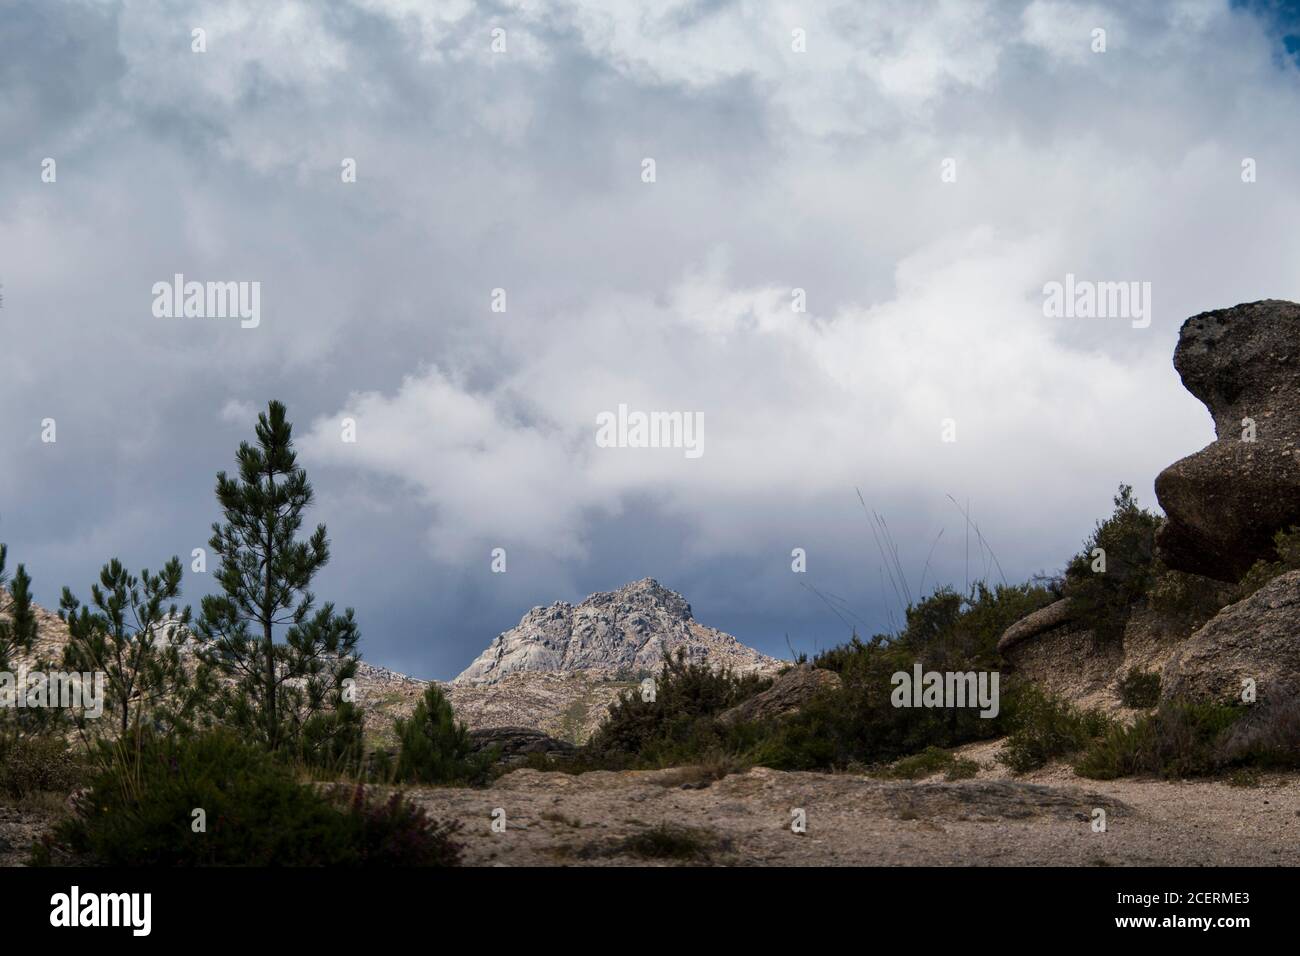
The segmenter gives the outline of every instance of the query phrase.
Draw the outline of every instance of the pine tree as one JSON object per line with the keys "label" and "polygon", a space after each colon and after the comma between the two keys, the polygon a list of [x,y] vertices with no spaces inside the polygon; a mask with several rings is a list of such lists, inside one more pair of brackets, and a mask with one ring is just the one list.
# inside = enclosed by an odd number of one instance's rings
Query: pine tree
{"label": "pine tree", "polygon": [[471,759],[471,743],[466,726],[456,720],[450,703],[437,685],[431,683],[418,703],[410,720],[397,719],[394,724],[400,747],[397,764],[397,778],[407,782],[430,783],[469,782],[484,772],[485,767]]}
{"label": "pine tree", "polygon": [[101,672],[105,675],[107,708],[115,714],[123,737],[147,716],[154,727],[169,731],[184,725],[195,700],[188,693],[190,683],[181,653],[191,615],[188,607],[179,613],[173,602],[180,594],[183,571],[179,558],[173,557],[158,575],[145,569],[137,579],[115,558],[102,568],[99,583],[92,587],[91,599],[94,609],[82,605],[66,586],[63,590],[59,615],[68,627],[70,639],[64,650],[63,667],[74,672]]}
{"label": "pine tree", "polygon": [[[28,656],[34,649],[37,629],[31,594],[31,579],[22,564],[18,565],[11,582],[6,574],[7,546],[0,543],[0,671],[9,672],[13,669],[15,655],[21,653]],[[17,710],[11,705],[17,701],[0,701],[0,750],[10,741],[15,740],[25,730],[42,721],[43,711]],[[23,693],[26,689],[15,686],[4,695]]]}
{"label": "pine tree", "polygon": [[6,545],[0,543],[0,671],[11,671],[12,657],[19,652],[28,653],[33,649],[37,631],[36,620],[32,609],[31,580],[23,565],[18,565],[11,584],[7,578],[6,567],[8,553]]}
{"label": "pine tree", "polygon": [[314,495],[304,470],[298,466],[284,404],[273,400],[256,424],[256,446],[243,441],[237,453],[238,477],[217,474],[216,491],[225,522],[214,524],[210,546],[221,561],[215,577],[224,593],[204,597],[196,628],[203,643],[202,658],[226,679],[212,702],[215,715],[271,748],[312,749],[305,757],[350,752],[360,747],[360,718],[347,690],[356,673],[359,633],[351,607],[339,615],[331,602],[316,609],[310,583],[331,556],[324,524],[305,540],[295,538]]}

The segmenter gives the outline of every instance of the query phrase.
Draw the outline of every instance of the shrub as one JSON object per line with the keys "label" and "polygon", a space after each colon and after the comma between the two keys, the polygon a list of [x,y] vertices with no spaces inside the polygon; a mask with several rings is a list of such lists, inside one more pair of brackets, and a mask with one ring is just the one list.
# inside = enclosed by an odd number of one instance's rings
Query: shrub
{"label": "shrub", "polygon": [[638,688],[624,693],[610,709],[609,716],[593,736],[587,748],[588,755],[603,759],[638,758],[638,762],[652,765],[687,761],[697,756],[735,750],[734,743],[745,731],[732,731],[717,725],[713,718],[769,686],[771,682],[756,675],[737,675],[726,669],[715,670],[706,665],[687,661],[680,650],[676,656],[664,655],[663,668],[656,680],[654,701],[643,700]]}
{"label": "shrub", "polygon": [[1237,588],[1202,576],[1171,570],[1158,570],[1153,576],[1148,593],[1149,606],[1166,621],[1179,623],[1188,634],[1199,628],[1228,604],[1238,599]]}
{"label": "shrub", "polygon": [[641,858],[684,860],[699,859],[708,860],[716,851],[729,849],[727,842],[718,839],[711,831],[668,824],[661,824],[630,836],[619,845],[618,850]]}
{"label": "shrub", "polygon": [[1288,530],[1280,530],[1274,536],[1273,542],[1277,560],[1273,561],[1260,560],[1256,562],[1239,583],[1239,600],[1249,596],[1280,575],[1292,570],[1300,569],[1300,527],[1293,526]]}
{"label": "shrub", "polygon": [[[149,734],[104,747],[105,764],[78,803],[79,811],[56,828],[52,841],[33,857],[37,863],[56,859],[113,866],[274,865],[452,865],[459,860],[459,848],[452,838],[456,826],[430,822],[422,811],[397,797],[372,805],[359,787],[348,802],[337,793],[299,784],[286,764],[224,730],[193,738],[160,739]],[[196,808],[204,811],[205,831],[194,832]]]}
{"label": "shrub", "polygon": [[20,799],[35,792],[50,792],[69,793],[76,787],[86,771],[85,767],[61,738],[53,736],[22,736],[0,742],[0,792],[13,799]]}
{"label": "shrub", "polygon": [[1221,749],[1228,731],[1243,714],[1238,708],[1204,702],[1164,701],[1155,713],[1141,718],[1132,726],[1113,725],[1106,734],[1092,744],[1074,769],[1079,775],[1095,779],[1109,779],[1138,774],[1158,775],[1168,778],[1179,778],[1211,774],[1223,768]]}
{"label": "shrub", "polygon": [[473,755],[471,741],[466,726],[456,720],[450,703],[437,685],[431,684],[417,705],[410,720],[398,719],[395,723],[400,748],[397,759],[396,776],[400,781],[436,784],[476,782],[484,778],[489,772],[490,755]]}
{"label": "shrub", "polygon": [[[1079,554],[1072,559],[1065,572],[1065,593],[1071,600],[1077,620],[1087,624],[1099,641],[1117,640],[1122,636],[1125,625],[1135,606],[1146,596],[1159,569],[1154,559],[1154,536],[1161,519],[1155,514],[1138,506],[1129,485],[1120,485],[1118,494],[1114,498],[1115,511],[1109,519],[1099,523]],[[1100,547],[1105,555],[1105,571],[1093,571],[1093,552]]]}
{"label": "shrub", "polygon": [[973,777],[979,770],[978,764],[971,760],[959,759],[951,752],[931,745],[920,753],[909,757],[902,758],[889,768],[888,776],[903,779],[914,780],[942,772],[949,781]]}
{"label": "shrub", "polygon": [[878,635],[867,641],[856,638],[815,658],[815,664],[838,672],[843,683],[840,690],[823,692],[761,739],[749,755],[752,762],[781,769],[815,770],[891,761],[932,747],[949,748],[968,742],[996,737],[1005,732],[1005,709],[995,718],[981,718],[977,709],[895,707],[891,699],[894,673],[911,672],[918,661],[927,670],[963,672],[998,670],[997,640],[1009,625],[1053,600],[1050,589],[1037,585],[989,588],[980,582],[965,599],[948,588],[938,588],[931,596],[908,610],[905,630],[894,638]]}
{"label": "shrub", "polygon": [[314,771],[335,777],[362,772],[365,754],[364,739],[364,722],[360,708],[352,702],[340,701],[333,709],[317,711],[306,718],[296,739],[285,750]]}
{"label": "shrub", "polygon": [[460,862],[460,848],[453,838],[460,825],[453,823],[434,823],[421,808],[397,793],[390,794],[387,800],[371,801],[367,788],[359,784],[354,787],[348,810],[349,820],[358,832],[359,864],[370,866],[451,866]]}
{"label": "shrub", "polygon": [[1127,708],[1143,709],[1156,706],[1159,702],[1160,686],[1160,675],[1155,672],[1145,672],[1134,666],[1119,682],[1117,688],[1121,704]]}
{"label": "shrub", "polygon": [[1004,750],[997,758],[1018,774],[1043,767],[1050,759],[1069,755],[1084,749],[1097,737],[1107,731],[1109,719],[1095,711],[1079,709],[1046,695],[1035,687],[1026,685],[1017,688],[1017,692],[1008,702],[1008,722],[1011,732]]}
{"label": "shrub", "polygon": [[[842,688],[821,690],[795,713],[777,720],[721,726],[716,715],[762,689],[766,684],[753,677],[741,678],[678,659],[666,661],[654,702],[642,701],[636,692],[623,696],[587,748],[564,769],[622,768],[723,760],[732,766],[760,765],[789,770],[818,770],[885,763],[935,746],[940,749],[1004,734],[1004,717],[983,718],[977,708],[905,708],[892,705],[893,675],[920,662],[927,671],[998,671],[997,641],[1009,625],[1056,599],[1050,588],[1037,584],[990,588],[978,582],[966,598],[944,587],[908,610],[905,629],[896,636],[877,635],[866,641],[854,635],[848,642],[817,655],[814,666],[837,672]],[[954,772],[970,773],[964,764]]]}
{"label": "shrub", "polygon": [[1281,769],[1300,768],[1300,700],[1291,692],[1249,707],[1223,738],[1218,749],[1219,760],[1225,764]]}

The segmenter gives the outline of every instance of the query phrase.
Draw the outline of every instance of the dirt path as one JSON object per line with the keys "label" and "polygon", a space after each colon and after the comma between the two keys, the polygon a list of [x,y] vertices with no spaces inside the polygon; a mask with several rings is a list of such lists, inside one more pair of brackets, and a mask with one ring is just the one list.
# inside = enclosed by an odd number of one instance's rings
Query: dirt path
{"label": "dirt path", "polygon": [[[1300,865],[1300,787],[1296,775],[1272,775],[1250,789],[1217,782],[1089,781],[1074,777],[1068,767],[1053,767],[1024,778],[1011,778],[991,759],[997,745],[981,745],[962,754],[981,763],[981,773],[969,781],[886,781],[862,776],[779,772],[760,768],[708,784],[681,770],[571,775],[523,770],[507,775],[489,790],[424,789],[412,795],[434,815],[462,821],[467,863],[474,865],[634,865],[687,862],[733,865]],[[653,836],[660,825],[689,829],[698,851],[680,859],[660,859],[628,838]],[[803,809],[808,827],[803,835],[791,831],[792,811]],[[492,811],[505,810],[506,831],[492,832]],[[1093,832],[1093,812],[1106,810],[1106,832]]]}

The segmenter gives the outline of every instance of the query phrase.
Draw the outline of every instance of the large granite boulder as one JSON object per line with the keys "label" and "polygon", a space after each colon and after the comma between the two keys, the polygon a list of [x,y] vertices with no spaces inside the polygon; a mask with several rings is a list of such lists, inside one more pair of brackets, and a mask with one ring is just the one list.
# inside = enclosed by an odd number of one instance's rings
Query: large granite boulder
{"label": "large granite boulder", "polygon": [[1005,662],[1003,670],[1039,687],[1048,694],[1081,707],[1115,712],[1124,706],[1121,682],[1130,671],[1160,672],[1187,637],[1186,624],[1146,606],[1134,607],[1119,638],[1100,640],[1084,620],[1078,619],[1069,599],[1062,599],[1021,619],[1005,631],[997,646]]}
{"label": "large granite boulder", "polygon": [[[1214,418],[1217,439],[1204,449],[1169,466],[1155,480],[1156,495],[1168,518],[1156,537],[1159,553],[1169,567],[1226,581],[1237,580],[1257,559],[1273,557],[1272,538],[1276,531],[1300,524],[1300,333],[1300,304],[1278,300],[1266,300],[1195,315],[1183,324],[1173,362],[1188,390],[1205,404]],[[1254,441],[1243,440],[1248,418],[1254,425]]]}
{"label": "large granite boulder", "polygon": [[1300,686],[1300,571],[1292,571],[1279,576],[1252,595],[1224,609],[1184,642],[1165,666],[1161,681],[1162,698],[1183,697],[1239,704],[1245,678],[1254,679],[1259,701],[1284,697]]}
{"label": "large granite boulder", "polygon": [[771,687],[720,714],[717,719],[725,725],[780,717],[797,711],[822,689],[840,687],[842,682],[838,674],[832,671],[803,664],[794,667],[776,678]]}
{"label": "large granite boulder", "polygon": [[469,734],[472,751],[478,753],[497,748],[499,752],[499,762],[509,764],[524,762],[531,754],[543,755],[550,759],[567,759],[573,756],[577,749],[572,743],[554,738],[539,730],[525,727],[493,727],[471,730]]}
{"label": "large granite boulder", "polygon": [[997,645],[998,652],[1006,656],[1018,645],[1041,634],[1060,628],[1069,623],[1073,615],[1070,599],[1063,598],[1028,615],[1015,623],[1004,632]]}

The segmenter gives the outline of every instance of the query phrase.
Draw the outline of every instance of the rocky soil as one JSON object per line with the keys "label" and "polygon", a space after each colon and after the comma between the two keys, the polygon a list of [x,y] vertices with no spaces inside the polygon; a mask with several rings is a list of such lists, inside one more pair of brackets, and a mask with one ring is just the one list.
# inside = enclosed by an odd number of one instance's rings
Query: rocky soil
{"label": "rocky soil", "polygon": [[[1300,775],[1263,775],[1256,786],[1238,787],[1225,782],[1087,781],[1060,763],[1023,777],[1013,777],[995,760],[1001,742],[974,744],[957,752],[981,767],[975,778],[948,783],[939,776],[910,783],[853,774],[788,773],[760,768],[714,780],[698,768],[581,774],[519,770],[502,777],[491,789],[417,788],[409,794],[436,817],[459,820],[467,865],[493,866],[784,865],[922,865],[1163,866],[1300,865]],[[60,801],[28,800],[19,807],[0,805],[0,865],[21,865],[31,845],[53,820]],[[638,843],[664,826],[688,832],[690,853],[682,858],[659,858]],[[791,832],[792,810],[806,813],[806,833]],[[1092,830],[1093,810],[1106,810],[1106,832]],[[492,832],[492,813],[505,810],[506,831]]]}
{"label": "rocky soil", "polygon": [[[1202,865],[1300,865],[1300,788],[1295,775],[1268,777],[1249,789],[1220,782],[1174,783],[1153,780],[1087,781],[1060,765],[1014,779],[993,759],[1000,744],[978,744],[958,753],[982,765],[976,778],[949,783],[937,778],[909,783],[848,774],[786,773],[760,768],[714,781],[691,769],[573,775],[519,769],[486,790],[420,789],[412,795],[434,815],[460,820],[469,865],[816,865],[1032,865],[1055,866]],[[686,828],[696,851],[683,859],[649,857],[639,841],[664,826]],[[792,810],[806,811],[807,833],[791,832]],[[506,832],[494,833],[490,824],[496,807],[506,811]],[[1092,831],[1093,810],[1107,811],[1106,832]]]}

